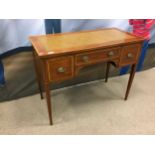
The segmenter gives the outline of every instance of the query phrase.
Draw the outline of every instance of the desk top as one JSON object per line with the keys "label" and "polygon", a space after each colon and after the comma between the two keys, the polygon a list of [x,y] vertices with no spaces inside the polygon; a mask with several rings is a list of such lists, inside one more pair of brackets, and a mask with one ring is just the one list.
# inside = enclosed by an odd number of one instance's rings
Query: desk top
{"label": "desk top", "polygon": [[81,51],[91,49],[101,48],[113,46],[130,43],[133,42],[139,42],[144,40],[143,38],[137,37],[127,32],[125,32],[116,28],[110,28],[106,29],[100,29],[83,31],[66,33],[52,34],[45,35],[31,36],[29,38],[38,55],[38,56],[43,57],[49,55],[55,55],[64,53],[68,53],[68,54],[72,52]]}

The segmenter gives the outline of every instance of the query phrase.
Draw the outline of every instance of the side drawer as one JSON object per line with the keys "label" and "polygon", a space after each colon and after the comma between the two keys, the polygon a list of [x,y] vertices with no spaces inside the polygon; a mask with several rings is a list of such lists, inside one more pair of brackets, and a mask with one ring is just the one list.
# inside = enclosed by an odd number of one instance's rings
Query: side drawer
{"label": "side drawer", "polygon": [[109,60],[116,58],[118,58],[120,54],[120,48],[113,48],[109,49],[105,49],[101,50],[103,49],[88,52],[81,54],[77,54],[75,57],[75,62],[76,66],[81,66],[95,63],[104,61]]}
{"label": "side drawer", "polygon": [[74,74],[74,67],[73,56],[62,56],[64,57],[54,58],[47,61],[47,66],[49,78],[50,81],[59,81],[67,79],[72,78]]}
{"label": "side drawer", "polygon": [[136,62],[139,56],[141,49],[141,44],[131,44],[133,45],[129,45],[122,47],[121,54],[120,62],[120,66],[122,66],[134,63]]}

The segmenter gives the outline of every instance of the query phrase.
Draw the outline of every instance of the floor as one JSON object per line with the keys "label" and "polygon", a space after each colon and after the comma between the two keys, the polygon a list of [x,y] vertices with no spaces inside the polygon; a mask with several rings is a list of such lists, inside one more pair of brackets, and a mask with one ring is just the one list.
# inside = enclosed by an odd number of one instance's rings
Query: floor
{"label": "floor", "polygon": [[15,100],[0,103],[0,134],[94,134],[155,134],[155,77],[155,68],[153,68],[148,70],[140,72],[136,74],[130,94],[128,100],[124,101],[123,99],[129,75],[122,76],[118,77],[114,77],[109,79],[108,83],[104,83],[104,80],[95,81],[84,84],[74,86],[55,90],[51,92],[51,96],[53,109],[53,117],[54,125],[50,126],[49,124],[46,105],[45,99],[41,101],[39,94]]}

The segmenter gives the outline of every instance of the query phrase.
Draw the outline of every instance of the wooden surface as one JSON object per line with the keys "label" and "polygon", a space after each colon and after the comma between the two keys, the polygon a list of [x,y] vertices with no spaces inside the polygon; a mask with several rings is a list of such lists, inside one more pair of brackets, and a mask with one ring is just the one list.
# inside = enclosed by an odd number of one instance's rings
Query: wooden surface
{"label": "wooden surface", "polygon": [[100,48],[122,44],[137,42],[141,40],[143,40],[143,38],[139,38],[132,35],[130,33],[124,32],[118,29],[114,28],[109,28],[111,29],[101,29],[85,31],[75,32],[70,33],[52,34],[47,35],[33,36],[29,37],[29,38],[37,53],[40,56],[54,55],[64,53],[69,53],[75,51],[79,52],[77,51],[86,50],[92,48]]}

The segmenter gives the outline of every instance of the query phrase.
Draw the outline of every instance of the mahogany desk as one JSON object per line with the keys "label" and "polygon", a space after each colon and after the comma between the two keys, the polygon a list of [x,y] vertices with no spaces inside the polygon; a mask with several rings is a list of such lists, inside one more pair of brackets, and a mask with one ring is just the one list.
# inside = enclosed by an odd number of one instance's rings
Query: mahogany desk
{"label": "mahogany desk", "polygon": [[106,75],[105,81],[107,82],[110,65],[111,63],[117,67],[121,67],[127,65],[131,65],[131,70],[126,92],[125,96],[125,100],[127,99],[131,86],[134,77],[136,65],[139,57],[142,45],[144,39],[131,35],[131,34],[115,28],[111,28],[109,29],[98,29],[94,30],[84,31],[69,33],[51,34],[47,35],[31,36],[29,38],[35,50],[34,52],[34,59],[37,78],[40,92],[41,98],[43,98],[42,87],[44,88],[47,100],[47,104],[50,123],[51,125],[53,124],[52,117],[52,112],[50,92],[49,86],[51,82],[59,82],[68,79],[72,78],[77,75],[80,69],[86,66],[91,65],[102,62],[107,62],[107,66]]}

